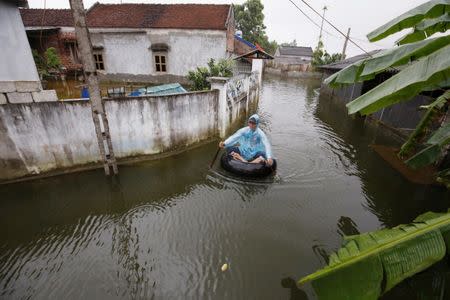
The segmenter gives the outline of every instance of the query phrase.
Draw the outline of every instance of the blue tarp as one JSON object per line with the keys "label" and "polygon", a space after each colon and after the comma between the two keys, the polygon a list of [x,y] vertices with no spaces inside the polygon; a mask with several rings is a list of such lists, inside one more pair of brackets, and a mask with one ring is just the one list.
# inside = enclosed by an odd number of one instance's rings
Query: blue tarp
{"label": "blue tarp", "polygon": [[151,87],[142,88],[135,90],[128,95],[130,96],[134,96],[153,95],[163,95],[172,94],[185,93],[188,91],[182,87],[179,83],[171,83],[173,84],[168,84]]}
{"label": "blue tarp", "polygon": [[236,39],[242,42],[248,46],[254,49],[256,49],[256,46],[252,43],[244,39],[237,35],[235,35],[235,39]]}

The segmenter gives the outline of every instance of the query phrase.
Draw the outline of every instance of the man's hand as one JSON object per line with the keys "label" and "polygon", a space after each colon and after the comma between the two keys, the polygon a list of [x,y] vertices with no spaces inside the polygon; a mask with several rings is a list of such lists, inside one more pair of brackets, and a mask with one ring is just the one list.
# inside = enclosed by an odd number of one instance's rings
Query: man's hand
{"label": "man's hand", "polygon": [[269,167],[272,166],[273,162],[273,160],[274,159],[270,158],[266,160],[266,163]]}
{"label": "man's hand", "polygon": [[225,143],[222,141],[219,142],[219,147],[223,149],[225,147]]}

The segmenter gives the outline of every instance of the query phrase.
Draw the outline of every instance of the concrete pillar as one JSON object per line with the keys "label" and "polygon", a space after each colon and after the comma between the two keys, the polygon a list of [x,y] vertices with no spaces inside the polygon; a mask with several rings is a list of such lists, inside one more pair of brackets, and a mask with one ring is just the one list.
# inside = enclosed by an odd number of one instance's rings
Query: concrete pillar
{"label": "concrete pillar", "polygon": [[227,87],[226,89],[228,78],[224,77],[211,77],[207,79],[211,84],[211,90],[219,90],[218,103],[218,127],[220,138],[224,138],[228,127],[230,122],[229,119],[229,110],[227,100]]}
{"label": "concrete pillar", "polygon": [[252,72],[258,72],[259,85],[260,84],[262,83],[263,68],[264,64],[264,60],[262,59],[253,59],[252,62]]}

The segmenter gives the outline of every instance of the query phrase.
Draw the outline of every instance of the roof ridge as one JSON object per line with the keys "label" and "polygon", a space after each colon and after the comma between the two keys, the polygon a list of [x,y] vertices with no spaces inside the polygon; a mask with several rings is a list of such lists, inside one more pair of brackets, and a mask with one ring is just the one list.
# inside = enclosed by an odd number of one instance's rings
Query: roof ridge
{"label": "roof ridge", "polygon": [[138,6],[139,5],[148,5],[148,6],[152,5],[171,6],[187,6],[191,5],[202,6],[231,6],[231,4],[223,4],[203,3],[174,3],[170,4],[166,3],[98,3],[98,5],[107,6],[117,6],[134,5]]}
{"label": "roof ridge", "polygon": [[51,11],[49,10],[56,11],[69,11],[72,9],[68,8],[21,8],[23,7],[19,8],[19,10],[32,10],[36,11],[40,10]]}

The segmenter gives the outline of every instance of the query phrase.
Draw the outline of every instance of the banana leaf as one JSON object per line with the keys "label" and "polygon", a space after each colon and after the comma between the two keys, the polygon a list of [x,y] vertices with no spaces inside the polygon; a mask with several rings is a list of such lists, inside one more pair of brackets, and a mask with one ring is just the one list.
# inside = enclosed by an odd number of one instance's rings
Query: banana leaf
{"label": "banana leaf", "polygon": [[439,145],[435,144],[427,147],[416,154],[405,162],[409,167],[413,169],[417,169],[431,164],[437,160],[441,155],[441,148]]}
{"label": "banana leaf", "polygon": [[360,82],[374,78],[376,74],[383,72],[386,68],[403,65],[408,63],[412,60],[416,60],[424,56],[428,55],[450,43],[450,35],[447,36],[439,37],[401,46],[377,53],[372,58],[368,58],[358,61],[325,79],[324,83],[334,87],[344,84],[350,84],[356,82]]}
{"label": "banana leaf", "polygon": [[311,281],[319,299],[376,299],[383,294],[405,279],[429,267],[443,258],[450,247],[450,213],[441,214],[435,213],[427,213],[420,216],[410,224],[397,226],[391,229],[383,229],[346,238],[343,247],[331,255],[328,266],[300,279],[299,285]]}
{"label": "banana leaf", "polygon": [[438,18],[432,19],[426,19],[421,22],[415,26],[413,31],[397,41],[396,44],[401,45],[406,44],[422,40],[432,35],[437,32],[446,32],[450,27],[450,17],[448,13]]}
{"label": "banana leaf", "polygon": [[[428,145],[430,145],[406,161],[406,164],[410,167],[414,169],[420,168],[431,164],[438,160],[441,155],[443,150],[450,142],[450,122],[441,127],[430,137],[426,143]],[[444,95],[439,98],[443,98],[446,102],[449,98],[449,92],[447,91]]]}
{"label": "banana leaf", "polygon": [[358,79],[364,67],[364,65],[365,59],[358,61],[348,66],[340,71],[335,73],[324,80],[324,83],[329,85],[333,87],[339,86],[342,84],[350,84],[359,81]]}
{"label": "banana leaf", "polygon": [[364,66],[364,70],[360,73],[360,81],[371,79],[377,74],[392,66],[399,66],[428,55],[450,44],[450,35],[446,36],[430,39],[390,49],[379,53],[371,59],[367,60]]}
{"label": "banana leaf", "polygon": [[350,115],[359,112],[364,115],[372,113],[378,110],[402,101],[406,101],[415,96],[422,91],[428,89],[433,86],[448,82],[450,75],[450,45],[448,45],[427,56],[420,59],[407,67],[399,73],[393,76],[376,87],[347,104]]}
{"label": "banana leaf", "polygon": [[410,167],[414,169],[420,168],[431,164],[438,160],[441,155],[443,150],[450,142],[450,122],[440,128],[427,142],[430,146],[424,149],[406,161],[406,164]]}
{"label": "banana leaf", "polygon": [[371,32],[367,36],[370,42],[374,42],[382,39],[390,35],[400,31],[404,29],[412,27],[416,25],[420,22],[425,19],[431,18],[437,18],[449,12],[450,10],[450,0],[433,0],[425,3],[399,16],[380,27]]}
{"label": "banana leaf", "polygon": [[450,123],[447,123],[447,124],[438,129],[434,134],[427,142],[427,144],[435,145],[436,144],[442,145],[448,143],[448,141],[450,138]]}
{"label": "banana leaf", "polygon": [[439,96],[435,101],[428,105],[419,107],[422,109],[426,109],[426,111],[412,134],[408,137],[407,141],[403,144],[398,154],[401,157],[407,155],[416,142],[418,137],[421,136],[429,124],[431,123],[433,114],[437,111],[441,110],[444,106],[449,99],[450,101],[450,91],[446,91],[443,95]]}

